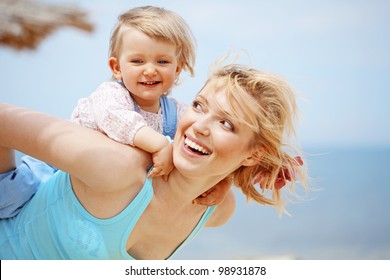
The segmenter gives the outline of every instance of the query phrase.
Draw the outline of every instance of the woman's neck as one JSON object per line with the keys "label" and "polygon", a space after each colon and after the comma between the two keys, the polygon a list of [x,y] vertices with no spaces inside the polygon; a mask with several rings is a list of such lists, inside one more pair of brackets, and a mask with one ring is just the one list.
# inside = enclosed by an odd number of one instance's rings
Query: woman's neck
{"label": "woman's neck", "polygon": [[212,178],[208,177],[194,178],[187,177],[183,175],[176,169],[175,169],[170,173],[168,181],[165,181],[160,177],[154,179],[153,183],[155,195],[161,198],[165,201],[170,201],[176,207],[184,207],[190,205],[194,199],[218,183],[223,178]]}

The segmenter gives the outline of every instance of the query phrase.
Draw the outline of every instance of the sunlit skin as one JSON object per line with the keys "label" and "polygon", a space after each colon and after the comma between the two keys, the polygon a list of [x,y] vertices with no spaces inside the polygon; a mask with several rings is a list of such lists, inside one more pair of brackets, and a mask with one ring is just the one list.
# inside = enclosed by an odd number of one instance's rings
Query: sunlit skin
{"label": "sunlit skin", "polygon": [[122,80],[127,89],[131,92],[133,97],[138,105],[146,111],[153,112],[157,112],[160,107],[159,99],[158,98],[169,90],[180,73],[182,67],[179,66],[176,51],[176,46],[170,42],[154,39],[133,28],[127,28],[123,31],[118,58],[110,57],[109,64],[116,79]]}
{"label": "sunlit skin", "polygon": [[[213,89],[206,86],[195,99],[192,106],[183,116],[176,134],[174,146],[174,164],[181,172],[187,176],[194,177],[201,177],[205,174],[222,179],[242,165],[252,165],[258,161],[251,157],[252,153],[250,146],[250,141],[253,136],[253,132],[246,125],[234,121],[231,117],[232,113],[223,90],[218,90],[214,93],[208,93]],[[196,142],[198,148],[204,153],[196,152],[188,146],[189,142],[193,147]]]}

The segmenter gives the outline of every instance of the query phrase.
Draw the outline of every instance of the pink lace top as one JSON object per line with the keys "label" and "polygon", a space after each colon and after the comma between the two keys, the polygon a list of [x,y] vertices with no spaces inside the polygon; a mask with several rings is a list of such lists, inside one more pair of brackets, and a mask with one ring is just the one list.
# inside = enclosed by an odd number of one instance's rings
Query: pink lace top
{"label": "pink lace top", "polygon": [[[126,88],[116,82],[105,82],[98,87],[96,91],[92,93],[89,97],[80,99],[71,116],[72,121],[77,123],[82,126],[97,130],[106,134],[112,139],[124,144],[134,145],[133,141],[136,133],[141,127],[147,125],[156,131],[162,134],[163,128],[162,123],[163,117],[160,111],[157,113],[146,112],[139,108],[139,114],[134,109],[134,102]],[[176,105],[177,111],[177,119],[179,120],[188,106],[186,104],[173,99]]]}

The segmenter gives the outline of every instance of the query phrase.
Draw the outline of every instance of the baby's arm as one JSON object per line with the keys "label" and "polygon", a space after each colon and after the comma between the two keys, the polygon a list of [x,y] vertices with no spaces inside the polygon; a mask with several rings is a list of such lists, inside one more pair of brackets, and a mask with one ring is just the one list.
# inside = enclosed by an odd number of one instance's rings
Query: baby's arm
{"label": "baby's arm", "polygon": [[172,150],[172,146],[167,138],[163,135],[155,131],[151,127],[145,126],[138,130],[134,138],[134,145],[139,148],[143,150],[152,154],[153,158],[153,162],[154,166],[152,170],[149,174],[149,177],[163,176],[166,180],[173,167]]}
{"label": "baby's arm", "polygon": [[134,103],[126,89],[118,83],[114,82],[106,82],[99,86],[97,90],[91,94],[88,98],[84,98],[80,100],[72,115],[72,121],[73,121],[83,126],[97,130],[104,133],[110,138],[120,143],[134,146],[134,141],[135,133],[142,127],[147,125],[147,124],[143,117],[134,110]]}

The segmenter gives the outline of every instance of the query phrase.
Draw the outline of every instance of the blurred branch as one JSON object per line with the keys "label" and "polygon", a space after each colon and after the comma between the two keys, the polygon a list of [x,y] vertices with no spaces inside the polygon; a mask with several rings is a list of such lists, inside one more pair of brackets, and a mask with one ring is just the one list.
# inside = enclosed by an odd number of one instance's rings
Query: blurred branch
{"label": "blurred branch", "polygon": [[35,49],[39,44],[43,40],[54,31],[59,28],[68,26],[83,30],[87,32],[92,32],[94,27],[90,22],[86,20],[87,13],[73,5],[65,4],[56,4],[40,3],[29,0],[0,0],[0,45],[5,45],[18,50],[25,49]]}

